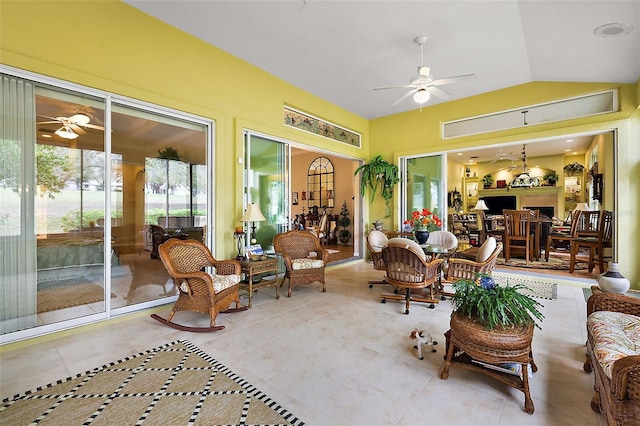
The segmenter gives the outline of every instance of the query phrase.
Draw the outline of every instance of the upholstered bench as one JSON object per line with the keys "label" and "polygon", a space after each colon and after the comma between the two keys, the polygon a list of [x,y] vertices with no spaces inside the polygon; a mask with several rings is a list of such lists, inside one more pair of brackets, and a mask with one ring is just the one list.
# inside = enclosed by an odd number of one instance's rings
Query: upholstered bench
{"label": "upholstered bench", "polygon": [[609,425],[640,425],[640,299],[617,294],[594,291],[588,302],[587,337],[587,359],[583,369],[588,372],[593,371],[595,376],[594,394],[591,404],[592,409],[605,415]]}

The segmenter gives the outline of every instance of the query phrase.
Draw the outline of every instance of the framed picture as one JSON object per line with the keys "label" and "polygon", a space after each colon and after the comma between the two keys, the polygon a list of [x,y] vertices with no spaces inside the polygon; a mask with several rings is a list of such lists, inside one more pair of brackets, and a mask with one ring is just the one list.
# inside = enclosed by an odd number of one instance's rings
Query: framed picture
{"label": "framed picture", "polygon": [[293,205],[298,205],[298,192],[292,192],[292,198],[291,196],[292,204]]}

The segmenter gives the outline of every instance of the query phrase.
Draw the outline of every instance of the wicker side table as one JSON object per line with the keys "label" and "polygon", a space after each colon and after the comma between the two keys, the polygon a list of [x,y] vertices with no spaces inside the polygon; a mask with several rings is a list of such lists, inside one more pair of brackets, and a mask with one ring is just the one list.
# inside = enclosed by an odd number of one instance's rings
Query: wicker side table
{"label": "wicker side table", "polygon": [[[446,341],[446,352],[445,365],[440,375],[441,379],[448,379],[450,366],[457,366],[482,373],[523,392],[525,396],[524,410],[531,415],[534,411],[534,405],[530,395],[528,371],[528,366],[531,365],[532,371],[536,373],[537,367],[534,362],[531,347],[533,332],[533,323],[524,326],[490,330],[485,329],[485,325],[458,313],[454,313],[451,318],[450,325],[450,330],[445,333]],[[473,361],[478,361],[490,364],[515,363],[522,365],[522,376],[502,372],[485,367]]]}
{"label": "wicker side table", "polygon": [[[247,286],[249,295],[249,308],[252,307],[253,292],[258,290],[258,289],[270,286],[275,285],[276,289],[276,299],[280,299],[279,292],[278,277],[277,272],[278,266],[278,262],[276,258],[269,258],[262,260],[244,260],[240,261],[242,272],[248,276],[248,283],[241,282],[240,287]],[[259,274],[268,272],[273,272],[276,277],[274,281],[268,281],[264,280],[257,283],[253,283],[253,276]]]}

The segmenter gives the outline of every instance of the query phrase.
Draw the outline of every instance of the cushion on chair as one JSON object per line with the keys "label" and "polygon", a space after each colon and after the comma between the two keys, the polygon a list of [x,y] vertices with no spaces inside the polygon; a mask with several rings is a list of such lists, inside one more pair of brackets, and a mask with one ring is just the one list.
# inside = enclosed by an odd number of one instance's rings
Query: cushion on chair
{"label": "cushion on chair", "polygon": [[[231,275],[223,275],[209,274],[211,277],[213,282],[214,292],[217,293],[241,282],[241,276],[233,274]],[[184,281],[181,285],[185,285]]]}
{"label": "cushion on chair", "polygon": [[371,249],[378,253],[382,251],[383,248],[387,245],[389,240],[383,232],[375,230],[371,230],[368,236],[368,241]]}
{"label": "cushion on chair", "polygon": [[388,240],[388,246],[398,246],[410,249],[421,258],[426,261],[426,256],[423,250],[417,242],[413,240],[407,238],[399,237],[395,237]]}
{"label": "cushion on chair", "polygon": [[487,260],[495,250],[497,245],[497,240],[493,237],[488,237],[485,241],[481,246],[477,253],[476,258],[476,262],[481,263]]}
{"label": "cushion on chair", "polygon": [[313,269],[320,268],[324,266],[324,262],[320,259],[308,258],[303,258],[299,259],[292,259],[292,270],[298,270]]}
{"label": "cushion on chair", "polygon": [[587,323],[587,327],[593,337],[594,345],[594,353],[598,362],[602,367],[606,375],[611,379],[613,374],[611,374],[614,361],[621,358],[632,355],[640,355],[640,317],[634,315],[617,312],[605,311],[597,311],[588,316]]}
{"label": "cushion on chair", "polygon": [[458,247],[458,241],[456,236],[452,232],[440,230],[436,231],[430,232],[427,244],[433,247],[440,248],[448,250],[452,250]]}

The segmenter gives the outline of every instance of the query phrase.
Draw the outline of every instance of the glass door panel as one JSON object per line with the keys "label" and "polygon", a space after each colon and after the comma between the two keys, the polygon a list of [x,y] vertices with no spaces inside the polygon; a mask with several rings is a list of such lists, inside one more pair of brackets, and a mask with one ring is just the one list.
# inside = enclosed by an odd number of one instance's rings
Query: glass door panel
{"label": "glass door panel", "polygon": [[401,159],[401,201],[399,223],[409,218],[412,212],[418,210],[425,208],[435,214],[444,221],[446,220],[445,185],[444,155],[434,155],[428,156]]}
{"label": "glass door panel", "polygon": [[267,251],[273,251],[273,237],[278,233],[288,231],[290,222],[289,195],[289,152],[290,148],[288,144],[260,135],[245,131],[245,204],[253,203],[258,205],[266,220],[262,222],[256,222],[256,241]]}

